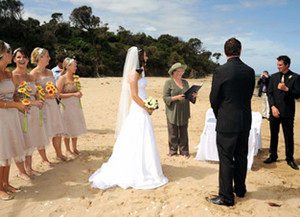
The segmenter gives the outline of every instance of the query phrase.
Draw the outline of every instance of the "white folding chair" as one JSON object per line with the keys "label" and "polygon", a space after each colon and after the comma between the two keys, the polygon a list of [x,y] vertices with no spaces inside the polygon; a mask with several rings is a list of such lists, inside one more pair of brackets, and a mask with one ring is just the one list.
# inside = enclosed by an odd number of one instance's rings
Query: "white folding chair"
{"label": "white folding chair", "polygon": [[[216,120],[212,109],[211,108],[206,111],[205,125],[202,133],[200,137],[200,142],[196,149],[198,149],[195,160],[207,161],[205,160],[215,161],[219,161],[216,142],[216,133],[215,129],[216,125]],[[261,129],[262,115],[258,112],[252,112],[252,122],[251,129],[249,133],[248,149],[248,153],[247,160],[248,158],[247,169],[250,171],[254,160],[254,156],[256,156],[259,149],[262,148],[261,135],[260,131]]]}
{"label": "white folding chair", "polygon": [[219,161],[218,154],[216,146],[216,133],[215,129],[216,125],[216,119],[214,115],[212,108],[208,109],[206,113],[205,124],[203,131],[200,137],[200,142],[198,146],[197,145],[198,150],[196,155],[195,160],[201,160],[203,161],[208,160],[215,161]]}

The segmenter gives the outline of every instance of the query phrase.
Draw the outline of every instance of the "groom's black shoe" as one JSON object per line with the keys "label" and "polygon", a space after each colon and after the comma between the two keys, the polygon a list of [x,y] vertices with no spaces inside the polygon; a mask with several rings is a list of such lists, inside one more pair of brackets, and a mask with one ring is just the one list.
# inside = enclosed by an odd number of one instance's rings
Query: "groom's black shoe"
{"label": "groom's black shoe", "polygon": [[264,159],[264,163],[269,164],[275,162],[276,162],[277,159],[275,159],[271,157],[267,158],[265,161]]}
{"label": "groom's black shoe", "polygon": [[299,169],[295,162],[293,161],[287,161],[287,164],[291,166],[291,168],[296,169],[294,170],[299,170]]}
{"label": "groom's black shoe", "polygon": [[230,202],[226,202],[219,196],[218,196],[214,198],[210,198],[206,197],[206,199],[207,201],[217,205],[232,206],[234,205],[234,202],[228,203]]}
{"label": "groom's black shoe", "polygon": [[237,197],[242,198],[244,198],[247,191],[245,189],[244,193],[238,192],[234,189],[236,188],[233,188],[233,192],[235,193]]}

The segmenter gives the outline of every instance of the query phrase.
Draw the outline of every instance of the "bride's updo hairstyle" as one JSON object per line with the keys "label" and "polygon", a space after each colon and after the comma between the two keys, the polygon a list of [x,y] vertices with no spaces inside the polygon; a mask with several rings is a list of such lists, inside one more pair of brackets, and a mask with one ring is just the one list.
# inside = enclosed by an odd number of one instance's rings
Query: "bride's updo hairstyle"
{"label": "bride's updo hairstyle", "polygon": [[141,67],[136,70],[139,74],[141,74],[143,70],[143,69],[141,68],[145,66],[144,53],[145,52],[144,49],[140,48],[138,48],[138,55],[139,67]]}
{"label": "bride's updo hairstyle", "polygon": [[32,52],[31,55],[31,62],[32,64],[37,65],[38,63],[38,58],[39,56],[43,57],[47,51],[45,48],[36,47]]}

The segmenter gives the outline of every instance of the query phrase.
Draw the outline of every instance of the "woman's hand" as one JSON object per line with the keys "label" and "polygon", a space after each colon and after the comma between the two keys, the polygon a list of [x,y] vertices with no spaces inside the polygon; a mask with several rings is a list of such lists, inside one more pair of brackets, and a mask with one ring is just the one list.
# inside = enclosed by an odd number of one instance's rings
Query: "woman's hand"
{"label": "woman's hand", "polygon": [[49,95],[50,94],[45,94],[45,98],[50,99],[54,99],[58,97],[57,94]]}
{"label": "woman's hand", "polygon": [[152,114],[154,110],[152,109],[146,108],[146,109],[150,116],[151,114],[152,116]]}
{"label": "woman's hand", "polygon": [[183,94],[175,96],[176,98],[176,100],[180,101],[184,99],[185,99],[185,95]]}
{"label": "woman's hand", "polygon": [[73,96],[80,98],[82,97],[82,93],[81,92],[77,92],[73,94],[75,95]]}
{"label": "woman's hand", "polygon": [[16,108],[22,112],[24,113],[25,111],[28,112],[30,108],[30,105],[25,105],[21,102],[17,102],[17,104]]}
{"label": "woman's hand", "polygon": [[193,98],[196,98],[198,94],[198,92],[193,92],[192,94]]}
{"label": "woman's hand", "polygon": [[42,109],[42,107],[44,103],[42,100],[33,100],[32,102],[31,100],[31,105],[34,106],[39,107],[37,108]]}

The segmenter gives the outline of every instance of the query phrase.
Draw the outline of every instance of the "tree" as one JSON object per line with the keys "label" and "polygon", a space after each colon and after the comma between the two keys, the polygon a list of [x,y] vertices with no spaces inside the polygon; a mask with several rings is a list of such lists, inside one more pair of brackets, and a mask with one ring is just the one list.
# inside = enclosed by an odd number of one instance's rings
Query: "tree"
{"label": "tree", "polygon": [[133,35],[131,31],[125,29],[124,27],[120,26],[119,25],[119,29],[117,31],[117,35],[119,38],[120,42],[121,42],[128,45],[134,45],[134,43],[132,39],[133,39],[132,35]]}
{"label": "tree", "polygon": [[23,3],[19,2],[21,1],[11,0],[3,0],[1,1],[0,2],[0,17],[4,18],[8,18],[18,20],[16,19],[21,19],[23,8]]}
{"label": "tree", "polygon": [[[75,57],[78,62],[78,67],[77,72],[80,76],[89,77],[108,76],[122,76],[123,67],[128,47],[135,46],[143,48],[149,57],[146,68],[148,76],[168,76],[167,72],[170,66],[176,62],[180,62],[188,66],[184,77],[192,77],[196,78],[201,77],[213,72],[218,65],[218,61],[221,55],[219,52],[213,54],[209,51],[204,49],[201,40],[197,38],[192,38],[186,42],[178,37],[167,34],[160,35],[157,39],[150,36],[142,32],[134,33],[120,26],[116,33],[109,31],[108,23],[102,24],[99,17],[92,15],[92,8],[87,6],[76,8],[72,11],[69,21],[63,22],[63,14],[56,12],[51,15],[51,20],[42,24],[36,19],[30,18],[24,21],[21,17],[23,6],[21,2],[14,0],[0,0],[0,39],[8,42],[13,48],[24,47],[30,52],[36,47],[43,47],[48,49],[49,53],[52,58],[49,65],[50,68],[55,65],[55,56],[58,52],[70,57]],[[216,62],[212,61],[211,58],[215,58]]]}
{"label": "tree", "polygon": [[202,41],[196,38],[191,38],[188,42],[189,45],[192,52],[194,52],[196,54],[201,54],[203,52],[202,45],[204,43],[200,42]]}
{"label": "tree", "polygon": [[169,47],[173,47],[174,46],[179,42],[179,38],[177,37],[172,36],[167,34],[163,35],[161,35],[158,39],[158,43],[164,44]]}
{"label": "tree", "polygon": [[93,60],[93,65],[94,75],[97,77],[101,76],[100,75],[99,71],[99,67],[101,63],[101,59],[99,51],[101,47],[99,44],[96,44],[97,35],[98,31],[97,29],[100,25],[100,18],[93,15],[92,14],[92,8],[87,6],[82,6],[78,8],[75,8],[72,12],[70,16],[70,21],[77,27],[83,30],[83,31],[87,31],[89,39],[92,44],[92,48],[93,52],[91,53],[91,57]]}
{"label": "tree", "polygon": [[63,14],[61,13],[53,13],[51,16],[52,19],[48,22],[51,23],[55,25],[56,24],[63,22]]}
{"label": "tree", "polygon": [[214,52],[213,57],[216,58],[217,63],[218,62],[221,55],[221,53],[215,53]]}
{"label": "tree", "polygon": [[75,8],[72,12],[70,16],[70,20],[75,26],[79,28],[87,31],[91,31],[96,28],[99,27],[100,23],[100,18],[93,15],[92,14],[92,8],[87,6],[82,6],[78,8]]}

